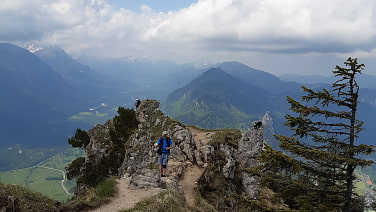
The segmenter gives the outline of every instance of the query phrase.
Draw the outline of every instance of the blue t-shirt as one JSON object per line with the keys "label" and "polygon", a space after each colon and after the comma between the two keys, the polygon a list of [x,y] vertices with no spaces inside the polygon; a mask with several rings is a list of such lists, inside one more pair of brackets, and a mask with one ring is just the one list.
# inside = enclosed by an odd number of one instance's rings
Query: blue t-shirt
{"label": "blue t-shirt", "polygon": [[171,141],[170,142],[170,145],[168,146],[172,146],[173,144],[172,140],[169,138],[170,139],[165,138],[167,139],[163,139],[162,137],[158,139],[157,144],[160,145],[161,145],[162,142],[162,153],[167,153],[170,151],[166,150],[167,144],[167,140]]}

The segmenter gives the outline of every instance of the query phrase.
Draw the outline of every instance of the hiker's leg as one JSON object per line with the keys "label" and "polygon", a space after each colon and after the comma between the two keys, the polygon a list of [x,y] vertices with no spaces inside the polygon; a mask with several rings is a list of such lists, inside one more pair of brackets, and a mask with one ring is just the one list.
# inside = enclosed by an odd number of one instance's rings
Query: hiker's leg
{"label": "hiker's leg", "polygon": [[166,177],[167,171],[167,166],[165,165],[161,166],[163,167],[163,175],[165,175]]}
{"label": "hiker's leg", "polygon": [[162,155],[159,155],[158,160],[160,175],[161,177],[163,174],[163,169],[162,165],[163,163],[163,159]]}
{"label": "hiker's leg", "polygon": [[163,172],[163,167],[160,163],[159,168],[160,174],[161,176],[164,175]]}
{"label": "hiker's leg", "polygon": [[169,156],[169,154],[165,154],[164,157],[165,155],[163,162],[163,175],[167,176],[167,167]]}

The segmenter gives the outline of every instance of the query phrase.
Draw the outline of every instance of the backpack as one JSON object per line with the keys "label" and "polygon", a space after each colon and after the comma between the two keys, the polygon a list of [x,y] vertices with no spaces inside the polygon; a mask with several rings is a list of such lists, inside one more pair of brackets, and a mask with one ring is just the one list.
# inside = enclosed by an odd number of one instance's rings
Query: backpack
{"label": "backpack", "polygon": [[[157,153],[158,155],[162,154],[162,149],[164,140],[161,136],[161,138],[159,138],[160,143],[161,142],[158,146],[159,148],[157,149]],[[168,137],[166,138],[167,146],[165,147],[170,147],[171,143],[171,139]],[[170,153],[170,149],[166,151],[168,151],[168,155]]]}

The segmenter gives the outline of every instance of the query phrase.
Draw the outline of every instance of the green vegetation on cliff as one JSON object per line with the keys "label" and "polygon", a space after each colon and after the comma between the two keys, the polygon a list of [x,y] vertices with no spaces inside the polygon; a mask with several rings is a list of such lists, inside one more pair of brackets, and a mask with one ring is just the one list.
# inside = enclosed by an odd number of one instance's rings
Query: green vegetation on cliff
{"label": "green vegetation on cliff", "polygon": [[207,170],[204,177],[201,179],[199,188],[201,195],[209,204],[214,206],[217,210],[224,211],[233,210],[238,207],[233,204],[238,201],[236,197],[236,192],[241,186],[239,168],[236,164],[235,171],[237,173],[234,180],[226,179],[222,172],[223,172],[223,168],[227,162],[225,152],[221,150],[222,145],[226,145],[231,148],[237,148],[238,144],[241,134],[239,130],[225,130],[216,132],[212,139],[209,143],[209,145],[213,146],[214,150],[213,154],[211,154],[208,160],[208,165]]}
{"label": "green vegetation on cliff", "polygon": [[[125,157],[125,145],[130,135],[134,133],[138,123],[134,109],[127,109],[119,106],[118,111],[118,115],[113,118],[113,119],[106,122],[106,128],[109,132],[109,139],[101,141],[103,145],[108,145],[105,156],[100,158],[98,163],[86,163],[86,160],[82,157],[75,160],[66,167],[68,179],[77,179],[78,184],[85,184],[91,186],[95,186],[109,175],[116,175],[117,172]],[[77,128],[75,135],[67,141],[74,147],[84,148],[90,143],[90,138],[87,132]],[[98,135],[103,139],[104,135]]]}
{"label": "green vegetation on cliff", "polygon": [[89,187],[87,191],[85,196],[82,195],[78,196],[71,200],[66,204],[64,204],[64,210],[62,211],[85,211],[89,209],[95,208],[99,206],[109,202],[112,197],[116,194],[116,182],[114,177],[107,177],[109,178],[104,178],[104,179],[97,183],[97,185],[93,187]]}

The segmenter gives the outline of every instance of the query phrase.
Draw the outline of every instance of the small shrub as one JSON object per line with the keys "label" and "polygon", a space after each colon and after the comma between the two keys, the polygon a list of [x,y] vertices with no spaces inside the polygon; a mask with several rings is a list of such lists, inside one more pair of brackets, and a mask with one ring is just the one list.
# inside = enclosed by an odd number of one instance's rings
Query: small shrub
{"label": "small shrub", "polygon": [[109,177],[111,178],[107,178],[98,184],[95,189],[96,197],[101,199],[104,198],[108,198],[114,196],[114,195],[116,192],[116,182],[114,177]]}
{"label": "small shrub", "polygon": [[187,212],[196,211],[191,209],[186,205],[184,196],[181,193],[172,191],[166,191],[159,194],[146,199],[136,204],[134,208],[127,210],[122,211],[125,212],[142,212],[146,211],[153,212],[173,212],[177,211],[182,212]]}
{"label": "small shrub", "polygon": [[212,212],[216,212],[217,210],[204,199],[201,195],[199,191],[196,191],[195,201],[196,207],[197,210],[199,211]]}
{"label": "small shrub", "polygon": [[81,197],[80,196],[76,198],[71,200],[64,205],[67,209],[65,210],[70,211],[81,211],[89,209],[96,208],[109,202],[111,198],[115,195],[117,191],[116,186],[116,181],[114,177],[108,177],[110,178],[106,178],[100,182],[93,188],[94,187],[89,187],[87,191],[85,196]]}

